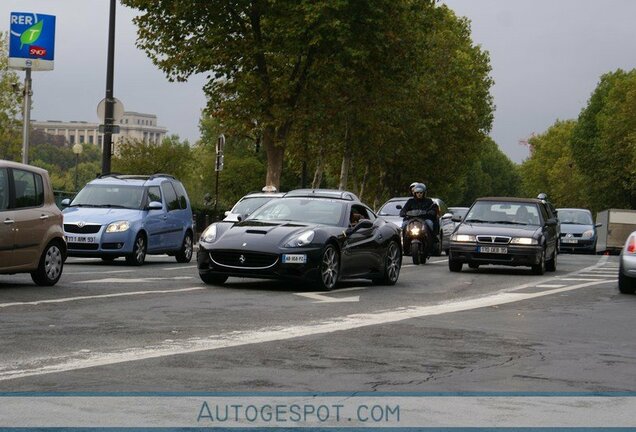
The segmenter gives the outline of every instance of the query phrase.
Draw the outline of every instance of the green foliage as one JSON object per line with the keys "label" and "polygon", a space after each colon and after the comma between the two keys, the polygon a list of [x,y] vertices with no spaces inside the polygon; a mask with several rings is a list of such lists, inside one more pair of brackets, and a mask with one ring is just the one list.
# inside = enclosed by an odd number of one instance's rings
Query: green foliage
{"label": "green foliage", "polygon": [[172,175],[180,179],[187,177],[190,172],[193,161],[190,147],[187,141],[181,143],[177,135],[173,135],[165,138],[162,143],[158,145],[135,140],[128,141],[117,145],[116,155],[112,158],[112,172],[124,174],[146,174],[163,173]]}
{"label": "green foliage", "polygon": [[522,184],[522,191],[525,196],[535,197],[542,192],[547,193],[551,201],[556,207],[578,207],[589,208],[591,204],[589,197],[586,193],[585,179],[572,156],[570,144],[573,131],[577,124],[573,119],[566,121],[557,121],[545,132],[530,139],[531,155],[521,166]]}
{"label": "green foliage", "polygon": [[636,69],[626,72],[620,69],[602,76],[586,107],[581,113],[572,134],[571,145],[573,158],[586,178],[584,189],[589,197],[590,207],[596,210],[611,208],[636,208]]}
{"label": "green foliage", "polygon": [[[466,176],[462,180],[462,184],[457,181],[453,183],[454,191],[446,196],[448,205],[469,206],[477,197],[490,196],[519,196],[520,192],[521,178],[518,167],[503,153],[491,138],[487,137],[483,140],[478,157],[471,165]],[[458,192],[462,193],[458,199],[457,195]]]}
{"label": "green foliage", "polygon": [[185,80],[194,73],[209,73],[209,80],[204,89],[209,99],[208,110],[228,137],[252,137],[260,142],[267,158],[266,183],[276,185],[298,185],[303,168],[323,186],[350,188],[374,202],[402,191],[414,179],[427,181],[438,196],[451,193],[453,180],[467,175],[468,167],[478,158],[479,146],[491,125],[493,106],[489,90],[492,84],[488,55],[471,42],[469,22],[458,18],[445,6],[429,0],[379,0],[368,2],[353,0],[313,0],[247,1],[122,0],[126,4],[143,12],[135,21],[138,27],[138,44],[170,80]]}
{"label": "green foliage", "polygon": [[21,149],[22,145],[21,134],[21,130],[22,122],[17,118],[21,111],[22,95],[22,87],[20,83],[18,75],[14,72],[8,69],[8,35],[4,32],[0,32],[0,159],[4,159],[17,161],[21,160]]}

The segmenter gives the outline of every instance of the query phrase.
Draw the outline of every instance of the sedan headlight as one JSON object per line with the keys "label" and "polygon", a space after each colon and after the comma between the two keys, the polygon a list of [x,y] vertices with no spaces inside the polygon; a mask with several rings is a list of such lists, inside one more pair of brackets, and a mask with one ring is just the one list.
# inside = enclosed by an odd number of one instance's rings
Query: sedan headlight
{"label": "sedan headlight", "polygon": [[296,236],[295,236],[284,245],[286,247],[302,247],[310,244],[313,239],[315,234],[313,230],[308,230],[310,231],[305,231]]}
{"label": "sedan headlight", "polygon": [[206,228],[202,234],[200,239],[203,243],[204,242],[210,243],[215,241],[217,236],[217,226],[214,224]]}
{"label": "sedan headlight", "polygon": [[587,239],[589,239],[593,237],[594,235],[594,231],[592,230],[588,230],[584,232],[583,231],[582,238]]}
{"label": "sedan headlight", "polygon": [[130,227],[130,223],[127,221],[118,221],[109,224],[106,229],[106,232],[109,233],[123,232],[128,230]]}
{"label": "sedan headlight", "polygon": [[476,237],[474,235],[458,234],[454,234],[450,237],[452,241],[461,242],[474,242],[476,241]]}
{"label": "sedan headlight", "polygon": [[512,239],[510,243],[510,244],[525,245],[534,245],[538,244],[538,240],[533,238],[523,237],[517,237]]}

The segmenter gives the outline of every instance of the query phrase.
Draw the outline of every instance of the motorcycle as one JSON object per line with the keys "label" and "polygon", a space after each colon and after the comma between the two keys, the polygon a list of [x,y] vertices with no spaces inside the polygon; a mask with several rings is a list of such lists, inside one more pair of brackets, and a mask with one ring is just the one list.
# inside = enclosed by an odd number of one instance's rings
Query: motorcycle
{"label": "motorcycle", "polygon": [[403,249],[406,255],[411,255],[414,265],[425,264],[428,258],[432,255],[433,235],[432,231],[425,222],[426,220],[436,216],[435,210],[412,210],[407,212],[405,219],[409,219],[404,229],[403,238]]}

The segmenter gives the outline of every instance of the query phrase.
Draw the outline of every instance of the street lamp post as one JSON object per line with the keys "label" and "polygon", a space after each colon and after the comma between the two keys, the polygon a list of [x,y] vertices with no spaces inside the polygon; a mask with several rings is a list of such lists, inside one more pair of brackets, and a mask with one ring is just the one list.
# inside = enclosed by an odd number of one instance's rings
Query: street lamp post
{"label": "street lamp post", "polygon": [[75,192],[77,192],[78,188],[78,169],[79,157],[83,150],[83,146],[81,144],[77,143],[73,145],[72,150],[75,155],[76,155],[75,172]]}

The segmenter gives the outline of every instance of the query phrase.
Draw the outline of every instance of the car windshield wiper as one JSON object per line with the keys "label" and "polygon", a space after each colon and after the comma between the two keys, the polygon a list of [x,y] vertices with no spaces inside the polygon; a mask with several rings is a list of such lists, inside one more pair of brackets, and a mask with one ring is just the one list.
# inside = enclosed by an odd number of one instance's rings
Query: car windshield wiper
{"label": "car windshield wiper", "polygon": [[93,207],[106,208],[129,208],[121,205],[109,204],[94,204]]}
{"label": "car windshield wiper", "polygon": [[492,221],[490,223],[501,224],[505,224],[522,225],[528,225],[527,223],[512,221]]}
{"label": "car windshield wiper", "polygon": [[472,222],[481,223],[486,223],[489,221],[486,221],[478,219],[467,219],[465,220],[464,221],[464,222],[468,222],[468,223]]}

